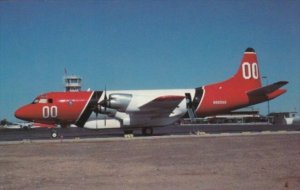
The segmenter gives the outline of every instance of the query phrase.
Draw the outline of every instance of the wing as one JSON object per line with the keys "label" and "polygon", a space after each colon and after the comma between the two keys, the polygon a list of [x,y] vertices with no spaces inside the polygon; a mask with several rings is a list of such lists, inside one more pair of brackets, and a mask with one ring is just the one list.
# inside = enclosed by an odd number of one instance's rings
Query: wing
{"label": "wing", "polygon": [[168,115],[169,116],[175,108],[177,108],[180,103],[185,97],[186,96],[179,96],[170,95],[166,96],[162,96],[158,97],[151,101],[139,107],[141,115],[142,114],[153,114],[158,115],[161,117]]}

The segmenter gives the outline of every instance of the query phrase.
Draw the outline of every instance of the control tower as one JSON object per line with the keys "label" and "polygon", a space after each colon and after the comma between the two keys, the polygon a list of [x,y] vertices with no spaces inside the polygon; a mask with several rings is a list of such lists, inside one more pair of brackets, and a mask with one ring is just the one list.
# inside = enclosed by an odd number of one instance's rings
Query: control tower
{"label": "control tower", "polygon": [[81,91],[81,86],[82,78],[74,75],[68,75],[70,76],[65,76],[64,79],[65,87],[65,91],[76,92]]}

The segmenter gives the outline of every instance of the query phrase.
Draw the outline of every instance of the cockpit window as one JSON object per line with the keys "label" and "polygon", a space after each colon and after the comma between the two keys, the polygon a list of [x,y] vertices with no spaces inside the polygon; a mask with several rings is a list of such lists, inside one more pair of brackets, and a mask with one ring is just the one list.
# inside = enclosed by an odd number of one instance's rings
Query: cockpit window
{"label": "cockpit window", "polygon": [[37,98],[33,100],[35,101],[32,102],[32,104],[35,104],[39,102],[39,99]]}
{"label": "cockpit window", "polygon": [[31,103],[34,104],[40,103],[44,104],[49,103],[53,103],[53,99],[41,98],[37,98]]}
{"label": "cockpit window", "polygon": [[44,98],[41,98],[39,101],[39,103],[48,103],[48,100]]}

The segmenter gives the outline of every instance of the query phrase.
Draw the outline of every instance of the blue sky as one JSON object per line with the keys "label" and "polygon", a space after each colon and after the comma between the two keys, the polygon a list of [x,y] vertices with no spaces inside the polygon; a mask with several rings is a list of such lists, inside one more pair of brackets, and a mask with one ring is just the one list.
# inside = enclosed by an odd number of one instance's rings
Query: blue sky
{"label": "blue sky", "polygon": [[[70,74],[80,75],[83,79],[83,88],[102,90],[106,84],[108,89],[131,89],[192,88],[225,79],[234,74],[238,67],[244,50],[249,46],[254,48],[258,55],[262,75],[268,76],[269,83],[281,80],[286,80],[290,82],[286,87],[289,92],[271,102],[271,111],[300,111],[300,1],[293,0],[287,1],[243,1],[228,0],[220,1],[165,0],[125,1],[38,1],[0,1],[0,119],[5,118],[15,120],[13,113],[19,106],[29,103],[35,96],[44,92],[64,90],[62,78],[66,67]],[[266,114],[266,104],[254,106],[262,112]]]}

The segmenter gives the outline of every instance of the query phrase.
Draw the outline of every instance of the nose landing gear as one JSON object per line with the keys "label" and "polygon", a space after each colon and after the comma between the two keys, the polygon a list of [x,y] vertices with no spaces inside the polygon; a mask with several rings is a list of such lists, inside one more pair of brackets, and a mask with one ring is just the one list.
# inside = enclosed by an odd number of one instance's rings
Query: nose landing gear
{"label": "nose landing gear", "polygon": [[56,129],[52,129],[51,132],[51,137],[53,138],[57,138],[58,137],[58,133],[57,133]]}

